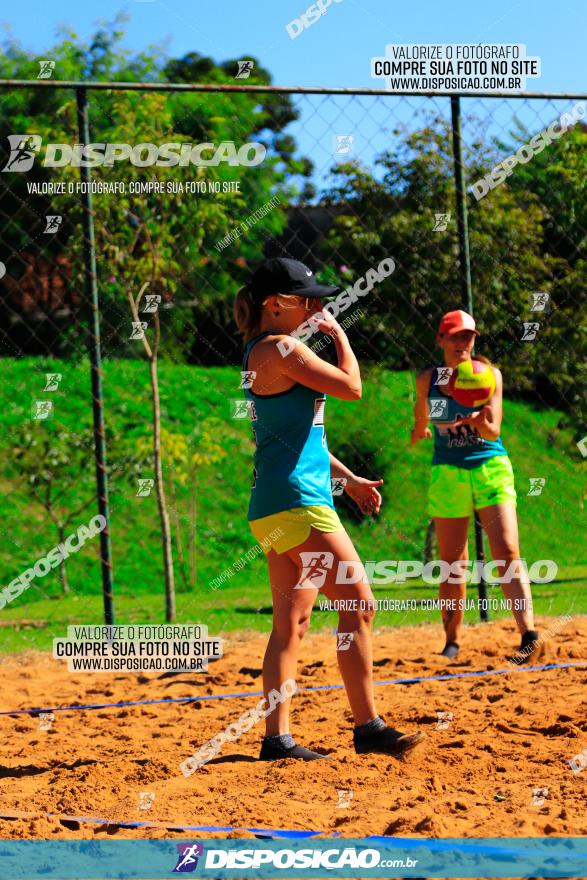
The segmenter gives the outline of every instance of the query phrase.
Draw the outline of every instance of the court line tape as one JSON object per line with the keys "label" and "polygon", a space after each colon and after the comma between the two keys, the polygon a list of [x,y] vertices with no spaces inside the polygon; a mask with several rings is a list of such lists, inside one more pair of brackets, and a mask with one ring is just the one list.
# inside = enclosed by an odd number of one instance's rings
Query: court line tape
{"label": "court line tape", "polygon": [[[60,707],[19,709],[0,711],[0,715],[31,714],[35,716],[41,713],[64,711],[77,711],[114,708],[131,706],[161,704],[185,703],[259,696],[263,696],[263,691],[251,692],[247,692],[211,695],[201,695],[179,698],[163,698],[150,700],[126,701],[111,703],[83,704]],[[452,674],[377,681],[373,682],[373,686],[379,686],[417,683],[437,680],[442,681],[468,677],[482,677],[512,673],[525,673],[537,671],[548,671],[553,669],[582,668],[587,666],[587,661],[582,661],[578,663],[550,664],[542,666],[512,668],[500,670],[486,670],[456,673]],[[344,689],[343,684],[299,688],[297,693]]]}
{"label": "court line tape", "polygon": [[77,816],[47,812],[33,813],[18,811],[0,812],[0,819],[29,819],[50,818],[65,821],[132,828],[157,828],[176,831],[220,832],[244,831],[268,837],[276,837],[290,839],[303,839],[327,833],[322,831],[312,830],[295,830],[273,829],[251,828],[235,826],[213,826],[181,824],[174,822],[160,822],[116,821],[99,817]]}
{"label": "court line tape", "polygon": [[[50,818],[64,821],[105,825],[109,827],[138,828],[156,828],[179,832],[190,831],[216,833],[223,833],[245,831],[261,837],[297,840],[307,839],[321,835],[325,836],[329,839],[342,837],[341,832],[329,833],[322,831],[250,828],[235,826],[199,826],[179,823],[113,821],[99,817],[77,816],[47,812],[36,813],[17,811],[0,813],[0,819],[29,819]],[[464,841],[387,836],[383,835],[368,835],[363,841],[384,842],[386,846],[416,851],[423,847],[434,852],[456,851],[464,855],[474,854],[479,856],[490,855],[496,858],[526,858],[532,853],[533,843],[529,844],[530,849],[522,843],[516,841],[517,846],[504,846],[498,838],[494,842],[481,845],[473,839]],[[565,847],[564,855],[565,859],[578,859],[580,866],[584,865],[584,853],[569,852]],[[555,839],[548,842],[555,845]]]}

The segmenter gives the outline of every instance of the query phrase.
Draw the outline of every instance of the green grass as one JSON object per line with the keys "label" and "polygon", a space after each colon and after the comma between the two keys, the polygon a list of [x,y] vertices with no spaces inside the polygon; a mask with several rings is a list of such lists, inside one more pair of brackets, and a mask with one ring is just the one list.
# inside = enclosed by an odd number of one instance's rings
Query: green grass
{"label": "green grass", "polygon": [[[55,637],[65,638],[68,626],[100,623],[103,619],[102,597],[98,595],[72,595],[61,597],[26,602],[26,606],[13,603],[0,613],[2,651],[10,654],[30,650],[49,650]],[[222,591],[209,591],[196,599],[193,594],[177,593],[178,621],[207,624],[210,635],[222,635],[236,629],[253,629],[268,633],[271,628],[271,610],[265,576],[262,570],[254,584],[245,590],[229,587]],[[537,617],[584,614],[587,607],[587,565],[560,570],[556,582],[533,586],[534,609]],[[161,594],[133,594],[117,592],[116,597],[117,623],[164,623],[164,607]],[[376,627],[402,626],[440,622],[439,612],[430,610],[398,611],[381,610],[376,619]],[[414,578],[409,585],[373,587],[376,600],[414,598],[418,600],[436,597],[435,589]],[[312,620],[312,629],[332,629],[337,625],[336,612],[320,611],[317,602]],[[479,622],[478,611],[466,610],[465,623]],[[501,609],[490,612],[490,619],[505,618],[510,612]],[[489,598],[502,599],[499,587],[489,587]],[[476,587],[469,587],[469,598],[476,599]]]}
{"label": "green grass", "polygon": [[[184,592],[176,571],[178,618],[208,624],[211,633],[249,627],[267,631],[270,625],[268,582],[262,553],[228,578],[220,589],[212,590],[210,582],[256,545],[245,520],[252,469],[252,435],[249,422],[232,418],[232,400],[241,398],[238,368],[200,368],[161,362],[160,369],[162,420],[166,428],[187,435],[208,419],[218,420],[218,441],[227,454],[220,463],[200,469],[197,482],[197,588]],[[374,369],[364,373],[364,399],[351,403],[329,399],[326,412],[329,449],[360,475],[384,478],[382,512],[377,522],[359,518],[337,498],[337,508],[363,560],[421,559],[427,518],[426,493],[432,444],[410,449],[411,383],[408,374]],[[560,413],[506,400],[502,435],[516,472],[522,555],[529,561],[552,558],[560,567],[556,582],[535,587],[537,614],[580,613],[587,609],[587,554],[584,547],[585,511],[581,504],[584,470],[570,434],[556,430]],[[3,359],[4,382],[11,394],[3,409],[0,479],[3,540],[0,547],[1,582],[5,585],[57,543],[57,532],[40,505],[32,500],[13,465],[10,451],[13,432],[29,420],[32,400],[49,398],[43,391],[46,371],[63,373],[60,390],[51,394],[55,407],[54,422],[73,432],[92,426],[89,365],[29,358],[20,361]],[[112,542],[117,622],[162,621],[164,609],[160,535],[155,496],[136,498],[137,483],[121,472],[111,480]],[[102,618],[101,585],[96,538],[67,562],[72,595],[62,598],[56,572],[35,581],[27,592],[0,611],[0,623],[24,618],[48,623],[42,630],[1,626],[3,651],[49,646],[52,636],[64,634],[67,623],[98,623]],[[108,361],[104,366],[105,413],[109,432],[110,462],[114,462],[134,436],[149,435],[150,403],[147,365],[140,361]],[[64,510],[72,509],[94,493],[94,462],[91,455],[62,499]],[[434,587],[414,581],[376,588],[376,597],[432,597]],[[379,626],[438,620],[437,614],[380,614]],[[185,543],[187,536],[187,489],[178,487],[178,505]],[[530,476],[547,478],[541,496],[527,496]],[[316,611],[314,626],[334,626],[335,614]],[[68,532],[88,521],[95,511],[93,506],[77,517]]]}

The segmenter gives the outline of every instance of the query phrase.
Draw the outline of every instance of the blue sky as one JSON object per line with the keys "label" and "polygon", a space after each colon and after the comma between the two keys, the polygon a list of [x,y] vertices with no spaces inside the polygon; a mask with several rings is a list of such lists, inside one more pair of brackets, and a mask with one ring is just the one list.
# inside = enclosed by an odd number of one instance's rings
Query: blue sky
{"label": "blue sky", "polygon": [[[371,58],[384,55],[387,43],[523,43],[529,56],[541,57],[542,76],[527,81],[527,91],[586,93],[584,32],[587,19],[585,0],[558,0],[555,6],[542,0],[529,1],[503,0],[483,4],[477,0],[412,0],[339,0],[328,7],[326,14],[292,40],[285,26],[308,8],[310,0],[220,0],[215,6],[213,0],[101,0],[100,4],[63,0],[51,6],[46,0],[32,0],[11,6],[11,33],[26,49],[43,57],[54,42],[58,25],[67,23],[86,41],[95,33],[98,20],[111,21],[120,10],[131,16],[125,27],[124,45],[135,53],[157,43],[168,57],[180,57],[194,50],[217,61],[254,56],[272,73],[274,85],[299,86],[384,88],[384,81],[371,79]],[[300,119],[287,129],[295,137],[300,153],[311,158],[314,164],[313,180],[320,190],[330,185],[332,166],[343,157],[335,154],[338,135],[353,135],[352,156],[371,167],[376,156],[391,145],[390,132],[397,124],[413,131],[421,114],[433,109],[447,119],[450,115],[449,98],[332,98],[297,96],[291,100],[300,108]],[[469,122],[469,113],[479,118],[487,136],[508,133],[515,112],[533,133],[543,128],[573,103],[566,99],[554,102],[485,101],[471,99],[463,102],[464,139],[471,143],[477,121]]]}
{"label": "blue sky", "polygon": [[10,4],[10,18],[0,14],[0,21],[8,21],[14,35],[27,49],[40,53],[52,44],[56,26],[66,21],[82,36],[89,37],[98,18],[109,19],[122,9],[132,16],[127,26],[126,46],[137,51],[152,43],[167,39],[166,52],[177,57],[194,50],[218,60],[254,54],[271,72],[276,85],[381,87],[382,83],[370,78],[370,58],[383,54],[386,43],[525,43],[528,53],[542,58],[542,78],[528,81],[530,91],[584,91],[587,84],[585,54],[586,3],[582,0],[558,0],[555,4],[541,0],[495,0],[485,3],[474,0],[412,0],[344,0],[333,2],[321,20],[292,40],[284,27],[308,7],[308,0],[189,0],[134,0],[124,3],[114,0],[101,0],[100,4],[66,0],[51,4],[44,0]]}

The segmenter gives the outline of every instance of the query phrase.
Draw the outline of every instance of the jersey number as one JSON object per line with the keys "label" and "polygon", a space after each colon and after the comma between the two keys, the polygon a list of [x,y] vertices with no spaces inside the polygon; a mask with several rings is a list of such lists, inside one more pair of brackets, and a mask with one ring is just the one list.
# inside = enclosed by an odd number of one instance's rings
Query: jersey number
{"label": "jersey number", "polygon": [[325,446],[325,426],[324,428],[325,407],[326,397],[316,398],[314,402],[314,411],[313,426],[322,426],[322,446]]}

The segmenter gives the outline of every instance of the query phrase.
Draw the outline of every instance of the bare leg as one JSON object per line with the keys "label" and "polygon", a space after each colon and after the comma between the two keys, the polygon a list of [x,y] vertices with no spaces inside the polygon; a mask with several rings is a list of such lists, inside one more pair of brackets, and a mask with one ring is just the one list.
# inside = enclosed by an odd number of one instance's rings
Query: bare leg
{"label": "bare leg", "polygon": [[[496,566],[500,579],[512,564],[520,561],[520,553],[517,518],[515,505],[511,503],[503,503],[484,508],[478,511],[480,519],[489,541],[493,560],[503,560],[504,564]],[[512,601],[512,611],[521,635],[528,631],[534,630],[534,623],[530,585],[524,568],[517,564],[511,567],[512,578],[510,582],[501,584],[504,597]],[[516,600],[520,607],[516,609]]]}
{"label": "bare leg", "polygon": [[[462,560],[468,560],[468,538],[469,516],[449,518],[434,517],[434,520],[440,559],[449,564]],[[446,637],[446,642],[458,643],[464,616],[464,609],[459,609],[458,604],[461,599],[463,606],[466,595],[466,582],[464,576],[462,581],[451,583],[444,581],[439,586],[439,599],[451,599],[457,601],[457,610],[443,609],[442,616]],[[457,580],[453,574],[452,579]]]}
{"label": "bare leg", "polygon": [[[318,590],[296,590],[295,586],[299,579],[298,568],[286,554],[278,554],[272,549],[268,555],[268,562],[273,602],[273,627],[263,661],[263,687],[266,699],[272,689],[279,690],[283,682],[289,679],[295,680],[300,643],[309,624],[313,604]],[[266,736],[289,733],[289,718],[291,698],[278,704],[266,718]]]}
{"label": "bare leg", "polygon": [[[410,750],[425,738],[421,733],[403,734],[387,726],[378,716],[373,697],[371,627],[375,605],[370,587],[363,577],[362,566],[347,532],[325,533],[312,529],[309,538],[302,544],[280,556],[272,551],[268,556],[274,606],[273,628],[263,664],[264,690],[267,696],[272,687],[278,689],[285,680],[295,677],[300,642],[309,622],[312,606],[319,588],[330,599],[346,600],[345,608],[339,611],[339,632],[352,635],[348,650],[337,652],[337,659],[355,722],[354,743],[357,753],[380,753],[398,755]],[[289,733],[289,700],[276,708],[267,718],[267,736]],[[289,751],[284,756],[301,757],[308,760],[321,756],[298,746],[276,745],[265,740],[261,752],[263,760],[283,756],[279,750],[298,750],[297,755]],[[354,583],[342,583],[341,569],[348,569]],[[351,566],[339,566],[341,562],[351,563]]]}
{"label": "bare leg", "polygon": [[359,563],[359,568],[349,571],[349,579],[356,574],[361,574],[360,561],[352,542],[346,532],[324,533],[312,529],[308,540],[288,553],[290,559],[297,560],[301,570],[300,553],[312,553],[318,558],[325,553],[332,554],[332,566],[325,569],[324,582],[320,589],[328,599],[349,599],[347,609],[339,611],[339,633],[352,633],[352,639],[348,650],[337,651],[337,660],[356,725],[363,725],[377,716],[374,700],[372,681],[372,660],[371,627],[375,607],[372,590],[361,576],[355,583],[336,583],[340,560]]}

